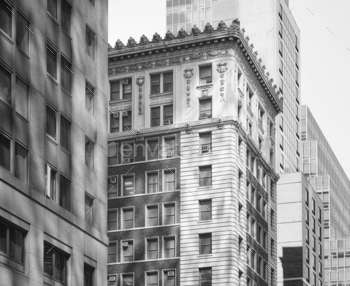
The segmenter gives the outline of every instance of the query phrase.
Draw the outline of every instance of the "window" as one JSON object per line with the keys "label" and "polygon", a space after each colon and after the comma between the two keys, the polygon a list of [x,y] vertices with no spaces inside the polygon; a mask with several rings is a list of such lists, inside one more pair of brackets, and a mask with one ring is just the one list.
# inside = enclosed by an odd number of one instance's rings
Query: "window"
{"label": "window", "polygon": [[271,210],[270,216],[271,216],[270,220],[272,221],[270,221],[271,227],[274,227],[274,210]]}
{"label": "window", "polygon": [[[18,113],[26,119],[28,118],[28,86],[21,80],[17,77],[16,80],[16,87],[15,92],[16,90],[15,100],[16,112]],[[1,97],[1,91],[0,92],[0,99]],[[1,86],[0,89],[1,90]]]}
{"label": "window", "polygon": [[130,229],[134,227],[134,212],[133,208],[128,208],[130,209],[124,209],[122,210],[123,216],[123,229]]}
{"label": "window", "polygon": [[5,32],[8,36],[12,37],[12,7],[5,2],[5,0],[0,0],[0,29]]}
{"label": "window", "polygon": [[62,175],[60,177],[59,200],[59,205],[65,209],[69,211],[70,209],[70,182],[67,178]]}
{"label": "window", "polygon": [[305,214],[305,221],[308,226],[309,224],[309,211],[310,210],[306,209]]}
{"label": "window", "polygon": [[152,173],[147,173],[147,192],[150,193],[154,193],[158,192],[158,172],[150,172]]}
{"label": "window", "polygon": [[321,225],[318,225],[318,237],[321,242],[322,240],[322,229]]}
{"label": "window", "polygon": [[164,171],[164,191],[174,191],[175,189],[175,170],[166,170],[168,171]]}
{"label": "window", "polygon": [[46,172],[46,196],[49,198],[54,201],[57,201],[56,195],[57,183],[57,171],[56,171],[53,169],[47,163]]}
{"label": "window", "polygon": [[212,268],[200,268],[199,271],[199,285],[202,286],[211,286],[212,284]]}
{"label": "window", "polygon": [[120,286],[132,286],[134,285],[133,278],[133,274],[122,274],[122,285]]}
{"label": "window", "polygon": [[201,153],[205,153],[213,151],[212,150],[212,136],[211,132],[207,133],[203,133],[199,134],[200,142],[200,149]]}
{"label": "window", "polygon": [[212,252],[212,235],[211,233],[207,233],[205,234],[199,234],[199,253],[200,255],[205,254],[211,254]]}
{"label": "window", "polygon": [[151,109],[151,127],[160,126],[160,107],[154,107],[152,108]]}
{"label": "window", "polygon": [[108,179],[108,191],[107,193],[108,199],[117,198],[118,196],[118,186],[117,181],[118,183],[118,177],[112,177]]}
{"label": "window", "polygon": [[211,186],[212,184],[212,166],[200,166],[199,169],[199,185],[200,187],[205,186]]}
{"label": "window", "polygon": [[66,0],[61,0],[61,25],[64,30],[69,34],[70,34],[71,20],[71,11],[72,7],[70,6]]}
{"label": "window", "polygon": [[84,286],[93,286],[93,280],[94,268],[86,264],[84,264]]}
{"label": "window", "polygon": [[29,29],[29,23],[21,14],[17,12],[17,22],[16,41],[16,45],[26,54],[28,54],[29,50],[29,32],[28,27]]}
{"label": "window", "polygon": [[238,220],[239,224],[242,224],[242,219],[241,218],[243,210],[243,206],[239,203],[238,208]]}
{"label": "window", "polygon": [[306,266],[306,278],[307,282],[310,282],[310,271],[308,266]]}
{"label": "window", "polygon": [[253,217],[251,220],[251,236],[254,238],[256,238],[256,221]]}
{"label": "window", "polygon": [[306,233],[305,231],[306,237],[306,243],[309,243],[309,231],[307,227],[306,229]]}
{"label": "window", "polygon": [[12,225],[0,220],[0,254],[7,257],[11,260],[24,265],[24,256],[23,258],[24,250],[24,242],[25,234],[21,231]]}
{"label": "window", "polygon": [[86,194],[85,195],[85,220],[88,224],[93,225],[94,221],[94,200],[90,195]]}
{"label": "window", "polygon": [[6,69],[1,66],[0,67],[0,99],[7,103],[7,104],[11,105],[11,75]]}
{"label": "window", "polygon": [[312,218],[313,222],[312,226],[312,230],[315,234],[316,228],[316,222],[315,218]]}
{"label": "window", "polygon": [[256,207],[256,195],[255,188],[253,185],[251,188],[251,197],[250,195],[251,200],[250,201],[252,206]]}
{"label": "window", "polygon": [[134,143],[123,143],[122,146],[121,150],[122,156],[122,161],[123,163],[127,163],[134,162]]}
{"label": "window", "polygon": [[123,185],[123,196],[130,196],[135,194],[134,191],[134,175],[126,175],[122,177]]}
{"label": "window", "polygon": [[158,240],[157,238],[153,238],[151,239],[147,239],[147,259],[158,259]]}
{"label": "window", "polygon": [[176,256],[175,253],[175,237],[165,237],[164,240],[164,258],[171,258]]}
{"label": "window", "polygon": [[306,205],[309,205],[309,193],[307,189],[305,189],[305,201]]}
{"label": "window", "polygon": [[[27,159],[28,151],[23,146],[16,142],[15,145],[15,177],[22,181],[23,183],[27,183],[28,175],[28,164]],[[2,156],[0,154],[0,161]],[[0,152],[1,154],[1,149]]]}
{"label": "window", "polygon": [[211,220],[212,218],[212,200],[201,200],[200,202],[199,200],[200,215],[199,219],[202,220]]}
{"label": "window", "polygon": [[158,139],[153,139],[151,140],[147,140],[147,146],[146,144],[147,150],[147,160],[154,160],[158,159],[159,148]]}
{"label": "window", "polygon": [[212,67],[211,65],[209,66],[205,66],[199,67],[200,84],[205,84],[212,83]]}
{"label": "window", "polygon": [[51,107],[47,106],[47,116],[46,129],[46,133],[52,137],[54,139],[56,139],[56,125],[57,127],[56,120],[57,120],[56,115],[56,111],[54,111]]}
{"label": "window", "polygon": [[47,73],[55,79],[57,79],[57,52],[51,45],[47,44]]}
{"label": "window", "polygon": [[114,263],[117,262],[117,246],[116,242],[110,242],[108,248],[108,261],[106,262],[110,263]]}
{"label": "window", "polygon": [[275,243],[274,239],[271,239],[271,254],[272,258],[274,255]]}
{"label": "window", "polygon": [[119,132],[120,130],[119,126],[120,122],[119,117],[119,112],[115,112],[112,114],[110,114],[110,133]]}
{"label": "window", "polygon": [[200,99],[199,104],[200,104],[199,108],[200,114],[200,118],[198,119],[204,119],[213,117],[212,116],[212,100],[211,98],[207,98],[205,99]]}
{"label": "window", "polygon": [[175,224],[175,204],[165,204],[164,207],[164,219],[163,224],[166,225]]}
{"label": "window", "polygon": [[115,230],[117,230],[117,210],[110,210],[112,211],[108,211],[108,231]]}
{"label": "window", "polygon": [[151,75],[151,94],[156,94],[168,92],[172,92],[173,90],[173,73],[171,72],[167,72],[169,73],[166,73]]}
{"label": "window", "polygon": [[147,226],[157,226],[159,224],[158,221],[158,207],[157,205],[153,205],[151,206],[147,206]]}
{"label": "window", "polygon": [[52,17],[56,19],[57,17],[57,0],[47,0],[47,10],[50,14]]}
{"label": "window", "polygon": [[163,107],[163,125],[168,125],[173,124],[173,105],[167,105]]}
{"label": "window", "polygon": [[316,208],[315,204],[315,200],[316,199],[312,198],[312,213],[315,214],[315,208]]}
{"label": "window", "polygon": [[[94,114],[94,89],[90,84],[86,82],[85,95],[85,106],[86,110],[90,112],[92,114]],[[119,119],[118,121],[118,132],[119,130]],[[114,130],[113,132],[115,132]]]}
{"label": "window", "polygon": [[88,27],[86,27],[86,53],[93,59],[94,59],[95,47],[95,33]]}
{"label": "window", "polygon": [[60,133],[61,131],[60,138],[60,145],[68,151],[70,151],[70,134],[71,124],[62,114],[61,117],[61,124]]}
{"label": "window", "polygon": [[158,284],[158,272],[147,272],[146,275],[147,280],[146,282],[146,286],[157,286]]}
{"label": "window", "polygon": [[123,79],[122,82],[122,97],[123,99],[127,99],[131,100],[132,96],[132,82],[131,78],[127,79]]}
{"label": "window", "polygon": [[155,75],[151,75],[151,94],[156,94],[160,93],[160,82],[161,74],[157,74]]}
{"label": "window", "polygon": [[122,247],[122,251],[121,258],[122,262],[125,262],[134,261],[134,252],[133,241],[121,241]]}
{"label": "window", "polygon": [[120,96],[120,81],[115,81],[110,83],[111,89],[110,100],[113,101],[121,99]]}
{"label": "window", "polygon": [[63,252],[57,248],[45,242],[44,243],[44,274],[59,282],[63,284],[67,284],[67,265],[68,255],[67,255]]}
{"label": "window", "polygon": [[85,141],[85,163],[88,167],[93,168],[94,166],[94,145],[86,136]]}
{"label": "window", "polygon": [[165,270],[163,274],[163,280],[164,286],[175,286],[175,270]]}
{"label": "window", "polygon": [[123,131],[130,131],[132,128],[132,112],[130,111],[126,111],[122,112],[123,116]]}
{"label": "window", "polygon": [[166,158],[170,158],[175,157],[175,138],[173,137],[168,137],[164,139],[165,154],[163,156]]}
{"label": "window", "polygon": [[72,69],[72,65],[65,57],[61,56],[61,85],[66,91],[70,93],[71,91],[71,85]]}

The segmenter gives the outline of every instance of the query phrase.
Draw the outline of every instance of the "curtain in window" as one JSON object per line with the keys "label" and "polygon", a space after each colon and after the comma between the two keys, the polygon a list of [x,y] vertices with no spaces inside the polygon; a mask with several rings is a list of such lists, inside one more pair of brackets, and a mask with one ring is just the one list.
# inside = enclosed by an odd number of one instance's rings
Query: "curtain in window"
{"label": "curtain in window", "polygon": [[23,183],[27,183],[27,150],[23,147],[20,144],[16,143],[15,152],[15,177],[22,181]]}
{"label": "curtain in window", "polygon": [[51,15],[52,16],[55,18],[57,18],[57,0],[47,0],[47,10]]}
{"label": "curtain in window", "polygon": [[28,54],[29,40],[29,23],[21,14],[17,13],[17,26],[16,43],[18,47],[20,47],[21,50],[27,54]]}
{"label": "curtain in window", "polygon": [[16,78],[16,88],[15,99],[16,111],[20,114],[25,118],[27,119],[28,115],[28,87],[23,81],[18,78]]}
{"label": "curtain in window", "polygon": [[47,46],[47,71],[52,77],[56,79],[57,77],[57,53],[51,46]]}
{"label": "curtain in window", "polygon": [[60,141],[61,146],[67,150],[68,151],[70,151],[70,131],[71,123],[65,117],[61,115],[61,126],[60,130],[61,132]]}
{"label": "curtain in window", "polygon": [[0,221],[0,252],[2,252],[6,253],[7,245],[6,237],[7,227],[4,223],[3,225]]}
{"label": "curtain in window", "polygon": [[70,93],[71,91],[71,83],[72,71],[71,73],[72,68],[71,63],[66,60],[62,55],[61,57],[61,85],[64,89]]}
{"label": "curtain in window", "polygon": [[94,58],[94,46],[95,36],[93,32],[87,27],[86,30],[86,50],[87,54],[93,58]]}
{"label": "curtain in window", "polygon": [[0,0],[0,29],[2,29],[5,33],[11,37],[12,37],[12,9],[10,5],[7,5],[5,1],[4,0]]}
{"label": "curtain in window", "polygon": [[51,136],[55,139],[56,139],[56,112],[52,109],[49,107],[47,107],[47,120],[46,133]]}
{"label": "curtain in window", "polygon": [[62,9],[61,10],[61,25],[64,30],[69,34],[70,34],[71,18],[71,7],[67,2],[66,0],[60,0],[62,1],[61,4]]}
{"label": "curtain in window", "polygon": [[63,283],[67,282],[66,281],[66,258],[64,254],[59,252],[55,252],[56,259],[55,263],[56,275],[55,279]]}
{"label": "curtain in window", "polygon": [[69,211],[70,209],[70,181],[63,176],[61,174],[60,179],[60,196],[59,205]]}
{"label": "curtain in window", "polygon": [[10,105],[11,103],[11,74],[4,69],[4,68],[0,66],[0,99],[1,99]]}
{"label": "curtain in window", "polygon": [[1,134],[0,135],[0,165],[9,170],[10,170],[10,140]]}
{"label": "curtain in window", "polygon": [[10,230],[10,240],[9,257],[14,260],[20,263],[23,263],[23,251],[24,243],[23,234],[15,228],[11,227]]}

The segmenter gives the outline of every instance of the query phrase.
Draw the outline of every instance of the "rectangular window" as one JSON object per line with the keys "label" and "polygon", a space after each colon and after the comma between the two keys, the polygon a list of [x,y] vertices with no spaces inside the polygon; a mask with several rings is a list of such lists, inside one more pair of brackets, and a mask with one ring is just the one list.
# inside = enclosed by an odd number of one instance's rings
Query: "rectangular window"
{"label": "rectangular window", "polygon": [[120,94],[120,81],[115,81],[110,83],[111,89],[110,99],[111,101],[115,101],[121,99]]}
{"label": "rectangular window", "polygon": [[[85,106],[86,110],[92,114],[93,116],[94,112],[94,89],[90,84],[86,82],[85,95]],[[119,120],[118,122],[118,129],[119,127]]]}
{"label": "rectangular window", "polygon": [[47,0],[47,10],[50,14],[52,17],[56,19],[57,17],[57,0]]}
{"label": "rectangular window", "polygon": [[209,66],[203,66],[199,68],[200,82],[200,84],[207,84],[212,83],[212,67],[211,65]]}
{"label": "rectangular window", "polygon": [[146,286],[157,286],[158,284],[158,273],[156,272],[147,272],[146,275]]}
{"label": "rectangular window", "polygon": [[165,270],[163,276],[164,286],[175,286],[175,270]]}
{"label": "rectangular window", "polygon": [[119,116],[119,112],[115,112],[112,114],[110,114],[110,133],[118,132],[120,131],[119,126],[119,121],[120,123]]}
{"label": "rectangular window", "polygon": [[[28,118],[28,86],[21,80],[17,77],[16,80],[16,93],[15,100],[16,112],[18,113],[26,119]],[[0,92],[0,98],[1,96],[1,91]]]}
{"label": "rectangular window", "polygon": [[86,27],[86,53],[93,59],[94,59],[95,49],[95,33],[88,27]]}
{"label": "rectangular window", "polygon": [[151,206],[147,206],[147,226],[158,226],[158,207],[157,205],[153,205]]}
{"label": "rectangular window", "polygon": [[56,247],[53,246],[45,242],[44,243],[44,274],[59,282],[63,284],[67,284],[67,264],[68,256],[63,252]]}
{"label": "rectangular window", "polygon": [[11,259],[18,263],[23,264],[24,262],[23,253],[24,255],[24,240],[25,234],[21,231],[14,227],[0,220],[0,253]]}
{"label": "rectangular window", "polygon": [[56,130],[57,124],[56,122],[57,118],[56,111],[54,111],[51,107],[47,106],[47,116],[46,129],[46,133],[52,137],[54,139],[56,139]]}
{"label": "rectangular window", "polygon": [[173,72],[167,72],[169,73],[164,73],[163,76],[163,92],[172,92],[173,90]]}
{"label": "rectangular window", "polygon": [[212,284],[212,268],[200,268],[199,271],[199,286],[211,286]]}
{"label": "rectangular window", "polygon": [[151,108],[151,127],[152,127],[160,126],[160,107],[155,107]]}
{"label": "rectangular window", "polygon": [[175,237],[165,237],[164,240],[164,258],[171,258],[175,257]]}
{"label": "rectangular window", "polygon": [[11,6],[7,4],[5,0],[0,0],[0,29],[5,32],[8,36],[12,37],[12,8]]}
{"label": "rectangular window", "polygon": [[159,94],[160,92],[160,79],[161,75],[159,74],[155,74],[157,75],[151,75],[151,94]]}
{"label": "rectangular window", "polygon": [[165,150],[165,152],[164,157],[169,158],[175,157],[175,138],[173,137],[167,137],[169,138],[164,138]]}
{"label": "rectangular window", "polygon": [[61,130],[60,139],[61,143],[60,141],[61,146],[67,150],[68,151],[70,151],[70,132],[71,124],[62,114],[61,116],[61,125],[60,132]]}
{"label": "rectangular window", "polygon": [[212,218],[212,200],[201,200],[200,202],[199,200],[200,215],[199,219],[202,220],[211,220]]}
{"label": "rectangular window", "polygon": [[90,195],[86,194],[85,194],[85,220],[89,225],[93,225],[94,221],[94,200]]}
{"label": "rectangular window", "polygon": [[[28,151],[18,143],[16,141],[15,150],[15,177],[22,181],[23,183],[27,183],[28,175],[28,164],[27,159]],[[0,159],[1,161],[1,157],[0,155]]]}
{"label": "rectangular window", "polygon": [[57,79],[57,52],[51,45],[47,44],[47,72],[55,79]]}
{"label": "rectangular window", "polygon": [[164,220],[163,224],[166,225],[176,224],[175,223],[175,204],[165,204],[164,207]]}
{"label": "rectangular window", "polygon": [[29,50],[29,22],[19,13],[17,13],[17,25],[16,30],[17,28],[16,35],[16,45],[26,54],[28,54]]}
{"label": "rectangular window", "polygon": [[159,148],[158,139],[154,139],[156,140],[147,140],[147,146],[146,144],[147,150],[147,160],[154,160],[158,159]]}
{"label": "rectangular window", "polygon": [[124,111],[123,113],[122,111],[123,119],[123,131],[131,131],[132,127],[132,112],[130,111]]}
{"label": "rectangular window", "polygon": [[122,262],[125,262],[134,261],[134,252],[133,241],[122,241],[122,253],[121,258]]}
{"label": "rectangular window", "polygon": [[199,136],[200,140],[200,144],[201,148],[200,149],[201,153],[205,153],[213,151],[212,150],[212,136],[211,132],[207,133],[200,133]]}
{"label": "rectangular window", "polygon": [[62,175],[60,177],[59,200],[59,205],[69,211],[70,209],[70,182],[67,178]]}
{"label": "rectangular window", "polygon": [[305,216],[305,220],[307,225],[309,225],[309,211],[306,207]]}
{"label": "rectangular window", "polygon": [[88,167],[93,168],[94,166],[94,145],[92,141],[90,141],[86,136],[85,141],[85,163]]}
{"label": "rectangular window", "polygon": [[134,227],[134,211],[131,207],[130,209],[124,209],[122,210],[123,214],[123,229],[130,229]]}
{"label": "rectangular window", "polygon": [[84,264],[84,286],[93,286],[93,282],[94,268],[86,264]]}
{"label": "rectangular window", "polygon": [[122,154],[122,159],[123,163],[127,163],[134,162],[134,143],[123,143],[121,150]]}
{"label": "rectangular window", "polygon": [[147,259],[158,259],[158,240],[157,238],[153,238],[151,239],[147,239]]}
{"label": "rectangular window", "polygon": [[199,185],[200,187],[205,186],[211,186],[212,184],[212,166],[203,166],[199,167]]}
{"label": "rectangular window", "polygon": [[158,172],[153,172],[151,173],[147,173],[147,192],[150,193],[154,193],[158,192]]}
{"label": "rectangular window", "polygon": [[211,254],[212,252],[212,235],[211,233],[207,233],[205,234],[199,234],[199,253],[200,255],[205,254]]}
{"label": "rectangular window", "polygon": [[0,67],[0,99],[7,103],[9,105],[11,105],[11,73],[9,73],[6,69],[1,66]]}
{"label": "rectangular window", "polygon": [[127,175],[122,177],[123,181],[123,196],[131,196],[135,194],[134,191],[134,175]]}
{"label": "rectangular window", "polygon": [[212,118],[212,99],[210,98],[207,99],[202,99],[199,101],[200,105],[199,111],[200,113],[200,119]]}
{"label": "rectangular window", "polygon": [[163,107],[163,125],[168,125],[173,124],[173,105],[167,105]]}
{"label": "rectangular window", "polygon": [[61,25],[64,30],[69,34],[70,34],[71,20],[71,10],[72,8],[66,0],[61,0]]}
{"label": "rectangular window", "polygon": [[61,56],[61,85],[66,91],[70,93],[71,91],[72,72],[72,65],[65,57]]}
{"label": "rectangular window", "polygon": [[134,285],[133,280],[133,274],[122,274],[122,286],[132,286]]}
{"label": "rectangular window", "polygon": [[119,229],[117,227],[117,210],[110,210],[112,211],[108,211],[108,231],[115,230]]}
{"label": "rectangular window", "polygon": [[53,169],[47,164],[46,171],[46,196],[52,200],[56,202],[57,202],[56,190],[57,188],[57,171],[56,171]]}
{"label": "rectangular window", "polygon": [[175,189],[175,170],[166,170],[168,171],[164,171],[164,191],[174,191]]}
{"label": "rectangular window", "polygon": [[127,99],[131,100],[132,96],[132,82],[131,78],[127,79],[123,79],[122,82],[122,91],[123,91],[122,93],[123,99]]}
{"label": "rectangular window", "polygon": [[108,248],[108,258],[107,263],[113,263],[117,262],[117,246],[116,242],[110,242]]}

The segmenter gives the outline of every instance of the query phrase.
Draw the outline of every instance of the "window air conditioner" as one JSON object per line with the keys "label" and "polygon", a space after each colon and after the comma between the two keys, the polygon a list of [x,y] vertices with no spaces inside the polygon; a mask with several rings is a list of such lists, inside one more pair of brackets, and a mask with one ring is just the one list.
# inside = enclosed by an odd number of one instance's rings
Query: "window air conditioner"
{"label": "window air conditioner", "polygon": [[207,83],[206,80],[200,80],[200,85],[205,85]]}
{"label": "window air conditioner", "polygon": [[109,276],[108,279],[109,283],[110,282],[116,281],[116,276]]}
{"label": "window air conditioner", "polygon": [[172,153],[171,151],[167,152],[167,156],[166,154],[167,158],[171,158],[175,156],[174,155],[173,152]]}
{"label": "window air conditioner", "polygon": [[122,247],[128,247],[128,242],[123,242],[122,245]]}
{"label": "window air conditioner", "polygon": [[112,177],[114,178],[110,178],[110,183],[113,183],[111,184],[116,183],[117,180],[116,177]]}
{"label": "window air conditioner", "polygon": [[125,116],[123,117],[128,116],[128,112],[127,111],[123,111],[122,114],[122,116]]}
{"label": "window air conditioner", "polygon": [[168,271],[167,276],[170,277],[174,276],[175,275],[175,271]]}
{"label": "window air conditioner", "polygon": [[200,119],[204,119],[208,118],[208,115],[205,113],[201,113],[200,115]]}
{"label": "window air conditioner", "polygon": [[164,120],[163,125],[168,125],[172,124],[172,121],[170,120]]}
{"label": "window air conditioner", "polygon": [[129,84],[129,80],[127,79],[123,79],[122,82],[124,85]]}
{"label": "window air conditioner", "polygon": [[130,158],[124,158],[123,161],[125,163],[130,163]]}
{"label": "window air conditioner", "polygon": [[204,145],[200,146],[202,147],[202,153],[210,152],[209,151],[209,145]]}

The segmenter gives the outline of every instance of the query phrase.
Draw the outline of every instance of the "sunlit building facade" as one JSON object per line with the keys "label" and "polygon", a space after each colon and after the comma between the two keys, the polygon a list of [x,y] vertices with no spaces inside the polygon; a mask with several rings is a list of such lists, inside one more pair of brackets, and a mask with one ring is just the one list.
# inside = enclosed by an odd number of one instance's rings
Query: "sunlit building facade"
{"label": "sunlit building facade", "polygon": [[108,254],[108,286],[129,285],[203,285],[277,285],[276,274],[277,261],[276,250],[277,233],[276,184],[278,177],[275,171],[275,118],[282,110],[283,104],[252,48],[241,32],[239,22],[235,20],[229,28],[223,22],[217,27],[207,26],[204,31],[197,29],[191,37],[181,31],[177,36],[168,32],[163,40],[156,33],[151,40],[143,37],[137,42],[131,38],[126,45],[119,41],[109,50],[110,112],[109,120],[108,215],[108,235],[110,242]]}
{"label": "sunlit building facade", "polygon": [[106,285],[106,267],[108,239],[106,235],[107,221],[106,194],[107,162],[105,150],[107,139],[107,101],[106,90],[108,85],[107,72],[107,0],[84,1],[0,0],[0,285],[68,285],[87,286]]}

